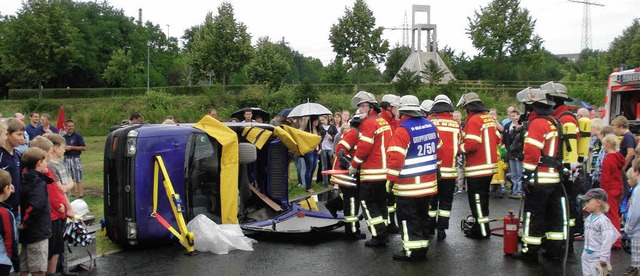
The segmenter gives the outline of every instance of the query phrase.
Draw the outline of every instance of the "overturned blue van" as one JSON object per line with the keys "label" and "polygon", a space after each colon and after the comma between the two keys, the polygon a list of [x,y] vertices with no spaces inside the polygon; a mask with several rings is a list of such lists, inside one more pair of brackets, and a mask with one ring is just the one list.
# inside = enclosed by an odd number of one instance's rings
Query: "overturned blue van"
{"label": "overturned blue van", "polygon": [[188,250],[189,234],[183,224],[202,213],[217,223],[238,224],[245,230],[255,232],[301,233],[331,230],[341,226],[341,217],[334,218],[328,213],[303,209],[296,203],[289,202],[288,191],[288,170],[291,153],[301,154],[318,144],[320,139],[286,126],[276,127],[268,124],[252,123],[222,123],[206,115],[201,121],[195,124],[162,125],[158,124],[134,124],[121,126],[110,133],[105,143],[104,160],[104,210],[107,236],[113,241],[124,246],[151,244],[178,238]]}

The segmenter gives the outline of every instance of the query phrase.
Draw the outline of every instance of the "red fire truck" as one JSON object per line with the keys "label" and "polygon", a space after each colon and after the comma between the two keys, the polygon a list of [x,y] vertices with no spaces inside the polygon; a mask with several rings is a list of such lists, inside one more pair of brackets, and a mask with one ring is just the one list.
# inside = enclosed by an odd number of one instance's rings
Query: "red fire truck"
{"label": "red fire truck", "polygon": [[605,124],[609,124],[617,116],[622,115],[629,119],[630,123],[630,128],[634,133],[638,134],[640,130],[640,68],[636,68],[634,69],[626,70],[612,73],[609,78],[605,100],[605,105],[606,109],[605,116]]}

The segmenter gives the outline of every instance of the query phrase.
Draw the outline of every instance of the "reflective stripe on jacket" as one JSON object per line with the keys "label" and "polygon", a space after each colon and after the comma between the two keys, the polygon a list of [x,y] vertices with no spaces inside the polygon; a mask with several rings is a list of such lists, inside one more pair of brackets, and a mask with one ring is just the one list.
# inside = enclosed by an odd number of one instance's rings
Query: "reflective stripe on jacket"
{"label": "reflective stripe on jacket", "polygon": [[386,172],[387,162],[385,153],[391,137],[391,128],[386,120],[376,114],[375,111],[371,111],[368,115],[362,122],[359,129],[360,134],[355,155],[351,164],[353,167],[360,168],[360,182],[374,182],[386,180]]}
{"label": "reflective stripe on jacket", "polygon": [[430,120],[437,127],[440,145],[437,152],[439,163],[441,178],[446,179],[456,179],[458,176],[458,169],[457,162],[458,146],[461,136],[460,124],[453,119],[452,113],[446,112],[436,113],[431,115]]}
{"label": "reflective stripe on jacket", "polygon": [[398,127],[391,139],[387,154],[389,161],[388,168],[387,180],[396,182],[392,190],[396,196],[407,197],[416,197],[432,195],[437,193],[437,182],[436,178],[437,160],[437,146],[439,141],[437,131],[434,125],[428,119],[421,117],[405,117],[400,120]]}
{"label": "reflective stripe on jacket", "polygon": [[465,125],[460,152],[465,155],[464,173],[465,177],[478,177],[491,176],[497,172],[497,163],[498,161],[497,146],[500,142],[496,121],[485,112],[471,113],[468,117]]}

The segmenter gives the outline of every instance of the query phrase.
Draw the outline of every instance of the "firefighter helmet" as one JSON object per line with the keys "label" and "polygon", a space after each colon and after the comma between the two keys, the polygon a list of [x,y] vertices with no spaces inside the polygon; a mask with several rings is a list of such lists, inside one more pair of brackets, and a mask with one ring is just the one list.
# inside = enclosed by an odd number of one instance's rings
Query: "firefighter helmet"
{"label": "firefighter helmet", "polygon": [[449,97],[443,94],[440,94],[436,96],[433,103],[434,105],[438,103],[446,103],[452,106],[453,106],[452,102]]}
{"label": "firefighter helmet", "polygon": [[430,112],[432,107],[433,107],[434,103],[434,101],[430,100],[425,100],[421,103],[420,108],[423,112]]}
{"label": "firefighter helmet", "polygon": [[89,213],[89,208],[87,203],[82,199],[76,199],[70,203],[70,205],[74,212],[75,217],[80,218]]}
{"label": "firefighter helmet", "polygon": [[529,105],[535,103],[533,102],[538,102],[547,105],[553,106],[555,103],[547,98],[548,91],[543,90],[529,87],[528,87],[523,90],[517,93],[516,97],[519,102]]}
{"label": "firefighter helmet", "polygon": [[405,95],[400,98],[398,102],[399,102],[399,106],[398,111],[403,114],[413,117],[423,117],[424,115],[421,111],[419,99],[415,96],[411,95]]}
{"label": "firefighter helmet", "polygon": [[391,105],[395,100],[399,98],[399,97],[393,94],[384,94],[380,102],[381,103],[385,103],[385,102]]}
{"label": "firefighter helmet", "polygon": [[351,103],[354,108],[357,108],[359,104],[367,102],[367,103],[374,104],[379,104],[376,100],[374,95],[368,92],[364,91],[360,91],[352,98]]}
{"label": "firefighter helmet", "polygon": [[546,91],[548,96],[556,97],[565,99],[570,101],[571,99],[568,94],[566,86],[560,83],[555,83],[552,81],[546,83],[541,85],[540,88],[541,89]]}
{"label": "firefighter helmet", "polygon": [[470,93],[463,94],[457,104],[457,107],[464,106],[472,102],[481,102],[481,100],[478,95],[478,94],[474,92],[470,92]]}

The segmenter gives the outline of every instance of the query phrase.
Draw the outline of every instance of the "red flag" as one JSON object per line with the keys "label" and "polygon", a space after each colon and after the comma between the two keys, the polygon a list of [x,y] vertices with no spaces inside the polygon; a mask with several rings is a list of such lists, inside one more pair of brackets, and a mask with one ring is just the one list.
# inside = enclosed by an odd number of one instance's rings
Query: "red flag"
{"label": "red flag", "polygon": [[66,120],[65,117],[65,113],[62,105],[60,108],[58,114],[56,128],[58,129],[59,133],[66,133],[65,124]]}

